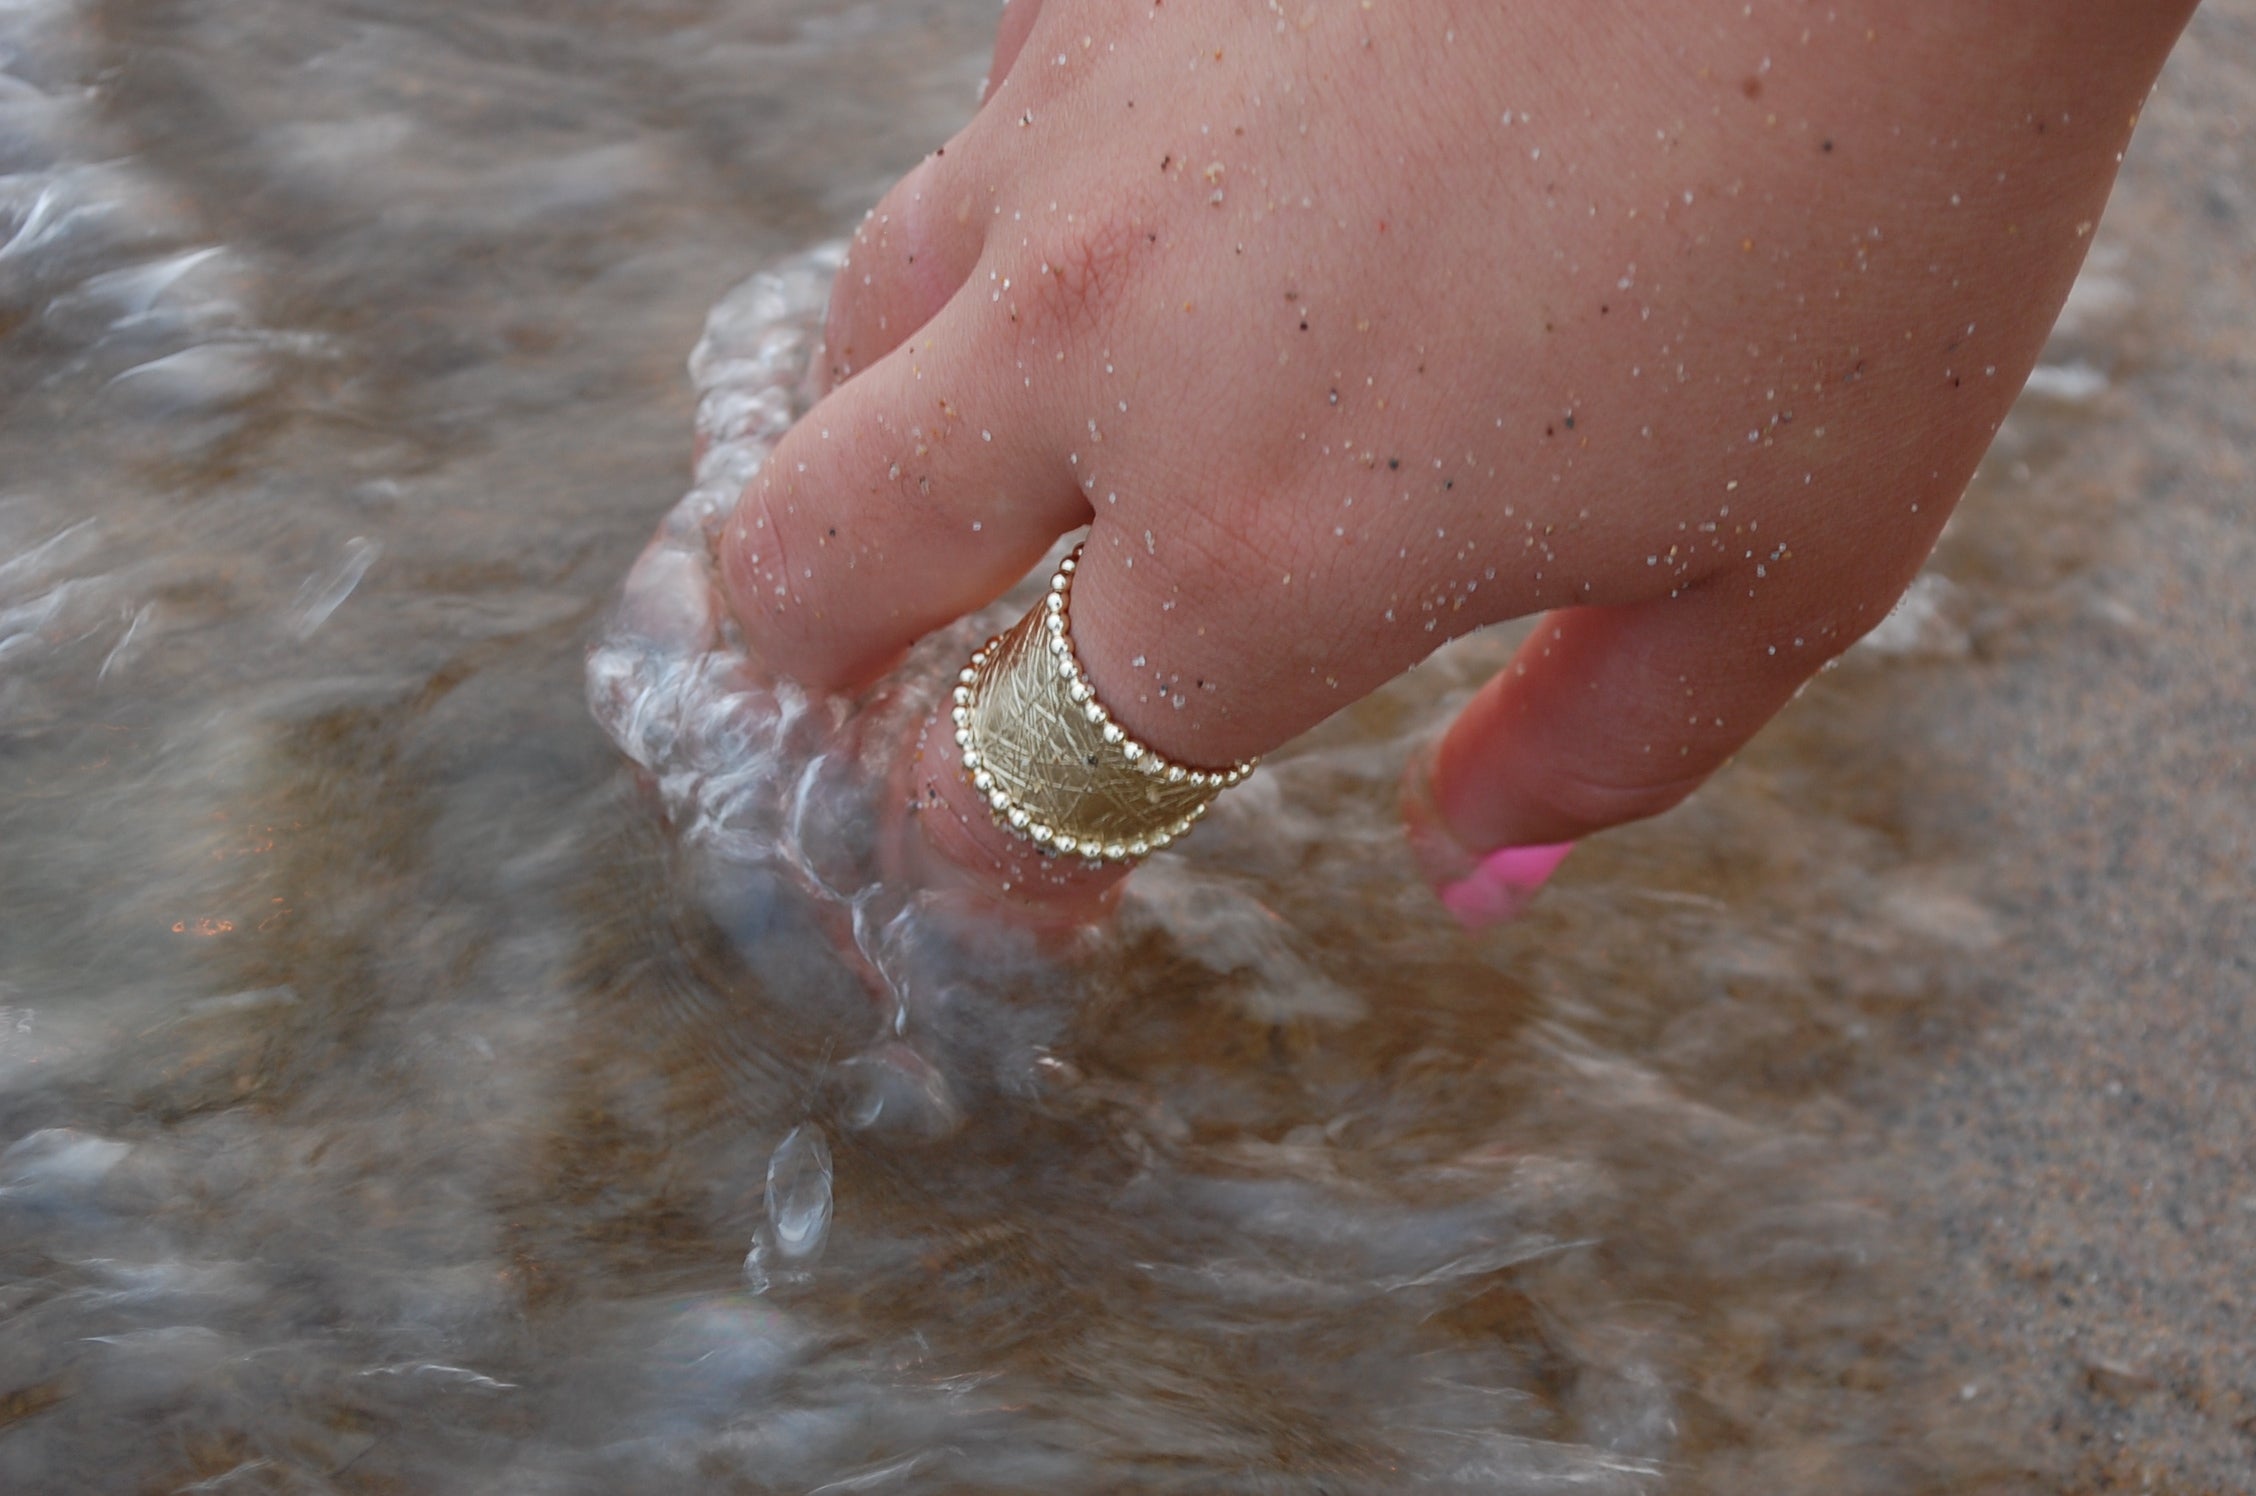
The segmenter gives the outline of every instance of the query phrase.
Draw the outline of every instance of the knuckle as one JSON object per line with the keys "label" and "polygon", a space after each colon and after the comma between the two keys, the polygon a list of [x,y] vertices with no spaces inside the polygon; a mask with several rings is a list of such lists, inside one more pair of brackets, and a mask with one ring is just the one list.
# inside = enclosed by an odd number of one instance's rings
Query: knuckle
{"label": "knuckle", "polygon": [[1648,767],[1583,760],[1556,762],[1540,773],[1528,787],[1529,799],[1544,806],[1561,821],[1590,832],[1657,816],[1677,806],[1707,779],[1706,769],[1675,774],[1639,772]]}
{"label": "knuckle", "polygon": [[895,185],[854,230],[833,289],[824,325],[829,384],[834,386],[873,362],[925,324],[947,304],[977,251],[979,238],[969,222],[970,197],[942,168],[938,157],[929,157]]}
{"label": "knuckle", "polygon": [[1056,337],[1080,338],[1102,331],[1133,300],[1134,292],[1157,253],[1157,236],[1131,211],[1107,208],[1077,215],[1064,232],[1033,241],[1019,259],[1012,288],[1001,297],[1023,330]]}

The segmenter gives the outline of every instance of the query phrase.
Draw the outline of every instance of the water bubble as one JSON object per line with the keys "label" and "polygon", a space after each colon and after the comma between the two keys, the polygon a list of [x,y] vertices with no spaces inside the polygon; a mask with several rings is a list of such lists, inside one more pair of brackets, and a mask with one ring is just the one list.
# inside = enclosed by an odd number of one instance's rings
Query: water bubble
{"label": "water bubble", "polygon": [[777,1146],[769,1160],[764,1199],[766,1215],[745,1262],[745,1275],[752,1292],[764,1292],[778,1280],[803,1278],[819,1258],[827,1241],[833,1208],[833,1164],[825,1135],[819,1126],[809,1121],[793,1129]]}

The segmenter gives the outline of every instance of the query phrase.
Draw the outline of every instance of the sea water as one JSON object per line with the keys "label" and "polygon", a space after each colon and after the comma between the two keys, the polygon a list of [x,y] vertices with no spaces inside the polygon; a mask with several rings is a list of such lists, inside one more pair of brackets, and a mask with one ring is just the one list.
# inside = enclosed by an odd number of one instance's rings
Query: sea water
{"label": "sea water", "polygon": [[[1471,639],[1274,758],[1183,845],[1136,872],[1116,919],[1063,942],[965,923],[874,874],[869,829],[887,757],[987,617],[927,643],[883,688],[847,701],[757,682],[707,595],[711,527],[777,434],[802,411],[838,229],[971,98],[989,4],[590,6],[21,0],[0,8],[0,1107],[0,1489],[11,1491],[1823,1491],[1955,1489],[2013,1464],[1969,1430],[1921,1284],[1928,1247],[1895,1227],[1903,1185],[1870,1163],[1868,1109],[1969,990],[1999,937],[1975,889],[1881,804],[1890,769],[1830,780],[1853,728],[1793,727],[1668,825],[1585,850],[1523,925],[1474,939],[1457,930],[1411,871],[1392,809],[1401,764],[1510,646]],[[1871,725],[1888,673],[1964,658],[1971,601],[1943,581],[1828,686],[1843,723]]]}

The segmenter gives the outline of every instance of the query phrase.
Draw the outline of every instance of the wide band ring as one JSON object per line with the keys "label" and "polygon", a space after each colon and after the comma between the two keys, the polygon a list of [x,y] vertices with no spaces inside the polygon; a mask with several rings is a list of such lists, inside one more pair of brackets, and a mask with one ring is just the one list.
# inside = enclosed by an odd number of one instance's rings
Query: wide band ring
{"label": "wide band ring", "polygon": [[1253,772],[1255,760],[1216,771],[1173,762],[1127,734],[1097,698],[1073,649],[1069,612],[1072,581],[1081,551],[1078,547],[1060,565],[1043,600],[1007,632],[987,642],[960,672],[952,715],[964,769],[1001,826],[1045,852],[1080,855],[1092,862],[1122,863],[1139,859],[1187,834],[1218,794]]}

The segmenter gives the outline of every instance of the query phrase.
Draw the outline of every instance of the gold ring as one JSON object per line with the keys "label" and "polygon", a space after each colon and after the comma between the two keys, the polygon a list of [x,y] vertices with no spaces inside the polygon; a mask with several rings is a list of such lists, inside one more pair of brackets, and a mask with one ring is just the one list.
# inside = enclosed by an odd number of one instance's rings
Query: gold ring
{"label": "gold ring", "polygon": [[1071,585],[1081,551],[1078,546],[1053,575],[1047,595],[1012,628],[975,651],[959,675],[952,714],[964,769],[1001,826],[1045,852],[1080,855],[1092,862],[1124,863],[1141,858],[1187,834],[1223,789],[1236,785],[1254,770],[1256,759],[1221,770],[1196,768],[1169,760],[1128,734],[1097,699],[1073,648],[1069,616]]}

